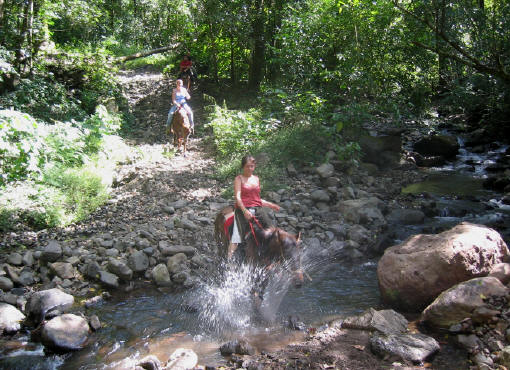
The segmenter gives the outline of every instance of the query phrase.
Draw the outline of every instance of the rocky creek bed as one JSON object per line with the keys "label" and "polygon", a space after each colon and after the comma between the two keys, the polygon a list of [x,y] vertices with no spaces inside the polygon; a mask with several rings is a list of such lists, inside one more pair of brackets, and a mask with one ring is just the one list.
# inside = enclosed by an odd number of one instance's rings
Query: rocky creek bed
{"label": "rocky creek bed", "polygon": [[[192,289],[202,277],[218,268],[217,246],[213,237],[213,221],[218,211],[232,202],[220,195],[230,184],[215,180],[211,150],[204,138],[192,138],[188,157],[165,157],[164,123],[168,107],[170,82],[147,70],[142,73],[126,73],[122,77],[127,97],[136,119],[132,143],[146,154],[144,162],[135,158],[118,166],[110,200],[84,222],[63,228],[36,232],[23,230],[2,235],[2,249],[10,251],[0,256],[0,328],[4,336],[15,339],[21,329],[30,330],[32,337],[54,351],[76,350],[85,346],[91,330],[101,330],[101,317],[86,315],[86,308],[108,299],[108,290],[129,292],[146,284],[174,291]],[[406,315],[410,322],[396,311],[371,309],[360,315],[333,320],[320,327],[293,325],[304,332],[303,340],[275,352],[261,353],[240,338],[217,349],[230,359],[229,366],[236,368],[338,368],[342,369],[427,367],[440,368],[508,368],[510,355],[509,305],[510,297],[506,287],[510,274],[508,262],[508,219],[506,215],[488,220],[485,226],[470,224],[446,231],[440,227],[428,230],[434,237],[417,236],[387,250],[378,271],[382,296],[387,304],[404,312],[425,310],[423,315]],[[431,194],[401,194],[401,188],[428,178],[416,165],[437,165],[457,143],[437,143],[441,151],[429,152],[430,142],[422,154],[403,149],[406,140],[421,140],[417,129],[398,130],[370,124],[370,130],[385,140],[377,141],[370,135],[363,142],[367,155],[363,164],[346,164],[332,159],[326,164],[308,168],[287,167],[288,183],[279,190],[267,193],[264,197],[281,205],[282,211],[274,215],[279,226],[291,232],[302,231],[310,276],[326,261],[346,261],[358,263],[380,255],[402,235],[399,231],[441,215],[442,207]],[[179,368],[183,363],[207,366],[191,350],[161,359],[150,357],[137,361],[142,368]],[[501,192],[497,204],[508,203],[508,154],[504,154],[501,161],[491,167],[495,174],[488,183]],[[490,211],[492,194],[473,198]],[[456,297],[462,297],[462,302],[437,296],[458,288]],[[437,323],[434,318],[444,316],[451,312],[451,321]],[[263,155],[258,158],[259,167],[271,159]],[[200,125],[201,113],[197,108],[197,121]],[[492,145],[477,141],[475,146]],[[458,211],[465,215],[469,209]]]}

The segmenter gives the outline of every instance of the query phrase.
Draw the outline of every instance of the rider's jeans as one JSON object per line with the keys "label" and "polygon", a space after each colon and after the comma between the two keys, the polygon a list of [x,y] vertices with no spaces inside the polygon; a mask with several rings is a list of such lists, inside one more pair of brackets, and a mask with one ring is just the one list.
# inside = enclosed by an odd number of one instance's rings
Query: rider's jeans
{"label": "rider's jeans", "polygon": [[[193,113],[191,109],[187,103],[185,103],[182,105],[185,110],[186,110],[190,123],[191,127],[194,127],[193,117]],[[168,127],[169,127],[172,121],[173,115],[178,108],[176,105],[173,105],[170,110],[168,114],[166,125]]]}

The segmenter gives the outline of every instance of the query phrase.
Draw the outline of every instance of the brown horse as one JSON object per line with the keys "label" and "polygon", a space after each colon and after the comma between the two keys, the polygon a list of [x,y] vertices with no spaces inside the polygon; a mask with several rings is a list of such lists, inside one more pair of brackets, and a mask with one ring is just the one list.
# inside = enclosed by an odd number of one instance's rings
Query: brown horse
{"label": "brown horse", "polygon": [[173,116],[172,125],[171,123],[170,131],[173,135],[173,144],[178,146],[178,150],[181,151],[181,144],[183,147],[183,155],[186,156],[187,144],[188,138],[191,132],[191,127],[188,116],[185,109],[181,107],[179,107]]}
{"label": "brown horse", "polygon": [[[278,227],[272,227],[265,229],[259,227],[259,223],[256,220],[253,224],[252,232],[246,238],[245,254],[247,262],[256,265],[263,266],[269,269],[276,265],[284,266],[293,272],[295,281],[298,285],[303,282],[303,272],[301,266],[301,262],[302,248],[300,244],[300,235],[293,235]],[[226,257],[230,240],[228,233],[225,227],[225,223],[233,216],[234,210],[233,206],[228,206],[220,211],[216,217],[215,222],[215,238],[219,246],[219,255]]]}

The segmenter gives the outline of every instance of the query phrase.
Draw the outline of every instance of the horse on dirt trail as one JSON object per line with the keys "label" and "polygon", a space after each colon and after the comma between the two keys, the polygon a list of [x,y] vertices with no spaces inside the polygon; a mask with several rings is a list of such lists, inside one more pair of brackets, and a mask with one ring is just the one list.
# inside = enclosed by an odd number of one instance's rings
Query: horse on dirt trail
{"label": "horse on dirt trail", "polygon": [[191,132],[191,127],[187,113],[185,109],[179,107],[173,116],[173,119],[170,128],[170,133],[173,134],[173,144],[178,146],[178,150],[180,151],[183,145],[183,154],[186,158],[187,145],[188,139]]}
{"label": "horse on dirt trail", "polygon": [[[291,234],[278,227],[263,228],[258,222],[255,217],[250,234],[246,237],[244,249],[247,262],[254,265],[263,267],[270,270],[277,266],[290,271],[293,275],[294,281],[298,286],[303,283],[303,274],[301,262],[302,254],[302,247],[300,243],[300,234],[296,235]],[[215,239],[219,246],[219,254],[226,258],[228,248],[230,241],[230,235],[229,228],[233,221],[234,209],[231,205],[220,211],[216,217],[215,222]],[[239,245],[238,249],[243,247]]]}

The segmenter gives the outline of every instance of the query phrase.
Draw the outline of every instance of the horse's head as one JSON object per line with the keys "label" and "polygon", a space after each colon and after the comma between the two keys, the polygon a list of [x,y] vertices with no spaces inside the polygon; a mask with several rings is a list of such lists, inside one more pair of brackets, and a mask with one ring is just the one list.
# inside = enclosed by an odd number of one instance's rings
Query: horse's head
{"label": "horse's head", "polygon": [[291,271],[292,272],[294,281],[297,286],[301,286],[304,281],[302,266],[302,255],[301,232],[296,236],[285,231],[279,228],[275,228],[274,235],[270,242],[269,247],[274,252],[278,253],[278,249],[284,262]]}

